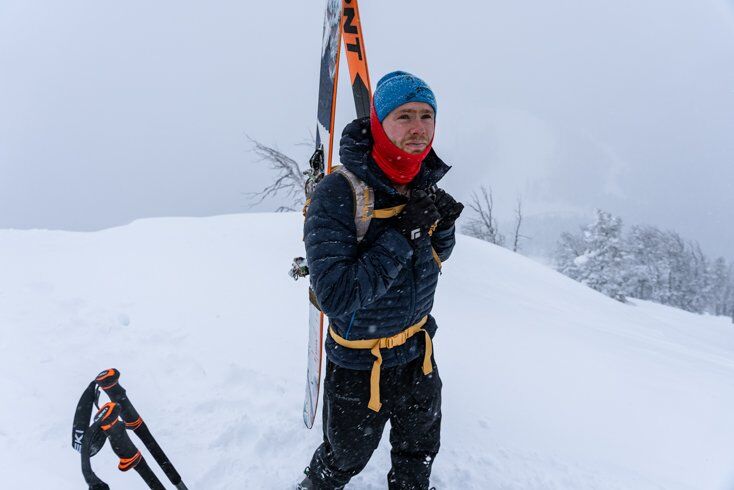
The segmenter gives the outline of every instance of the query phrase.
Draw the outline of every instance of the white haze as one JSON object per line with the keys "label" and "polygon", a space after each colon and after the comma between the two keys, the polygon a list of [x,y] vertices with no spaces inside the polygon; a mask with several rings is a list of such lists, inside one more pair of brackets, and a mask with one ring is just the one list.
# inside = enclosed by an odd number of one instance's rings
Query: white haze
{"label": "white haze", "polygon": [[[647,222],[699,239],[709,253],[734,258],[734,167],[734,20],[730,3],[723,0],[569,0],[562,2],[396,2],[363,0],[361,8],[373,84],[385,72],[400,68],[418,73],[433,86],[439,101],[437,149],[454,167],[444,185],[464,201],[481,184],[493,186],[499,210],[508,218],[516,197],[522,196],[528,215],[552,212],[585,213],[598,205],[633,222]],[[149,216],[214,214],[249,211],[246,192],[263,188],[272,174],[250,154],[246,133],[305,161],[311,149],[295,144],[307,139],[314,126],[323,2],[176,1],[107,3],[77,0],[4,0],[0,12],[0,228],[98,229]],[[342,77],[337,123],[340,128],[354,116],[346,78]],[[280,202],[268,201],[254,210],[274,209]]]}

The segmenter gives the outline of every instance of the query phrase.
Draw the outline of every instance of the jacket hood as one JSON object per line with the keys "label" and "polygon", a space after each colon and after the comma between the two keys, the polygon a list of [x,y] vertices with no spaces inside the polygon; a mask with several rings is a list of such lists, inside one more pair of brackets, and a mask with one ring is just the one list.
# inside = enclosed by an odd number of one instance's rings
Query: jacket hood
{"label": "jacket hood", "polygon": [[[373,140],[370,129],[370,120],[368,116],[353,121],[346,126],[342,134],[339,153],[341,164],[374,189],[391,194],[397,194],[392,183],[372,158],[371,153]],[[451,167],[444,162],[436,155],[435,151],[432,149],[423,161],[419,173],[407,187],[417,189],[427,189],[436,184],[448,171]]]}

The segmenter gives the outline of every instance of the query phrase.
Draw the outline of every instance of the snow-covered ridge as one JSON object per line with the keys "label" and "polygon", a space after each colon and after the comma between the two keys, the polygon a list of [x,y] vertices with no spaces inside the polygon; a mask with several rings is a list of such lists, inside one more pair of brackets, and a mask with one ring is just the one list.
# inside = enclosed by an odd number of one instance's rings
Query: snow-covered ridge
{"label": "snow-covered ridge", "polygon": [[[286,274],[292,257],[302,253],[300,215],[294,213],[141,220],[123,227],[92,233],[0,230],[0,421],[0,469],[4,488],[78,489],[83,486],[77,454],[69,447],[73,410],[84,387],[99,370],[118,367],[129,395],[192,489],[291,489],[320,439],[320,423],[311,432],[302,427],[306,332],[306,283],[294,283]],[[730,414],[734,401],[734,330],[727,319],[700,316],[644,302],[622,305],[524,257],[461,235],[453,256],[444,266],[434,310],[439,326],[434,348],[444,385],[444,419],[441,450],[434,467],[433,484],[442,489],[726,489],[734,487],[734,423]],[[108,446],[92,461],[96,472],[114,488],[144,489],[136,474],[121,474]],[[348,488],[381,489],[389,464],[389,445],[386,437],[367,468]]]}

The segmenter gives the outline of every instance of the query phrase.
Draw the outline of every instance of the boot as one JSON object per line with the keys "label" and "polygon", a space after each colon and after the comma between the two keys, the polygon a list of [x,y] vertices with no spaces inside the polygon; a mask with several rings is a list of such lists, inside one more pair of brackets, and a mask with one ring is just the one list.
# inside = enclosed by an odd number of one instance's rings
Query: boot
{"label": "boot", "polygon": [[310,479],[309,478],[309,467],[304,468],[304,473],[306,476],[301,483],[297,485],[297,490],[314,490],[314,486]]}
{"label": "boot", "polygon": [[[306,467],[304,470],[304,473],[306,476],[302,482],[297,486],[297,490],[323,490],[320,488],[318,489],[310,479],[309,476],[309,472],[310,468]],[[335,488],[332,490],[344,490],[345,486],[340,486],[342,487]]]}
{"label": "boot", "polygon": [[307,476],[297,487],[297,490],[312,490],[314,489],[313,485],[311,481]]}

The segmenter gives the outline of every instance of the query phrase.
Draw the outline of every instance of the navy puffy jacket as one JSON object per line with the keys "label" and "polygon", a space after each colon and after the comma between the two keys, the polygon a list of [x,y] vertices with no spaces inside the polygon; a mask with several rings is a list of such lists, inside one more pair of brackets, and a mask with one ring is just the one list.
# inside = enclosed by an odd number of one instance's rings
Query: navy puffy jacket
{"label": "navy puffy jacket", "polygon": [[[432,237],[425,235],[412,244],[389,224],[388,220],[373,218],[362,242],[357,243],[353,193],[347,180],[339,174],[329,174],[318,184],[307,212],[304,232],[311,284],[322,310],[337,333],[345,339],[352,340],[387,337],[397,334],[430,313],[440,270],[432,255],[432,245],[443,262],[449,257],[455,243],[454,228],[435,232]],[[343,165],[374,190],[375,210],[407,203],[407,198],[398,193],[370,155],[372,144],[368,118],[356,119],[345,128],[340,143],[340,160]],[[365,370],[372,368],[374,358],[368,350],[357,350],[341,347],[327,334],[326,348],[328,358],[342,367]],[[450,168],[432,150],[422,164],[420,172],[408,186],[412,189],[427,189],[437,183]],[[409,362],[422,354],[423,335],[415,335],[403,346],[382,350],[383,364],[386,368]],[[433,336],[437,327],[432,316],[424,328]]]}

